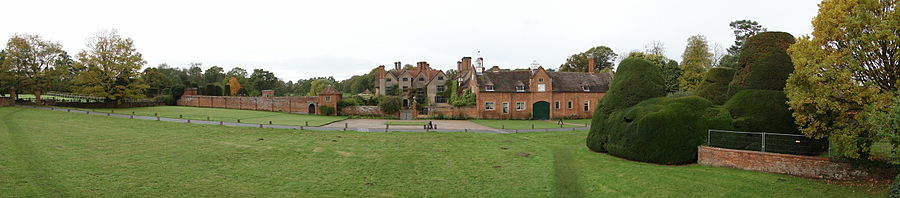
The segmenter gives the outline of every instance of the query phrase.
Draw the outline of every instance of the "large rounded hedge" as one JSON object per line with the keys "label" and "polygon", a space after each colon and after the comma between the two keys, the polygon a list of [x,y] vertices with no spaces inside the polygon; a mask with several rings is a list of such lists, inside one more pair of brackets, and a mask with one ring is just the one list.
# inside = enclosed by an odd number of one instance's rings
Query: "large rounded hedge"
{"label": "large rounded hedge", "polygon": [[608,134],[608,141],[602,145],[604,150],[612,155],[638,161],[665,164],[683,164],[695,162],[697,147],[706,142],[707,129],[731,129],[731,119],[728,111],[723,108],[714,106],[710,101],[698,96],[684,96],[680,97],[663,97],[647,100],[632,107],[614,112],[601,123],[600,134]]}
{"label": "large rounded hedge", "polygon": [[732,92],[732,94],[740,90],[749,89],[783,90],[788,75],[793,72],[793,64],[789,56],[786,51],[789,46],[795,42],[794,38],[791,34],[783,32],[763,32],[749,38],[742,48],[738,62],[738,66],[735,77],[730,84]]}
{"label": "large rounded hedge", "polygon": [[740,91],[736,94],[723,105],[730,113],[733,119],[733,125],[736,130],[740,131],[763,132],[794,134],[800,134],[798,127],[795,123],[788,106],[786,103],[787,99],[785,94],[781,91],[769,90],[759,90],[752,89]]}
{"label": "large rounded hedge", "polygon": [[626,58],[620,63],[616,74],[607,92],[599,102],[599,106],[594,113],[591,130],[586,140],[588,147],[595,151],[601,152],[605,151],[603,147],[608,136],[605,129],[606,125],[602,123],[612,112],[630,107],[640,102],[651,98],[665,96],[665,84],[658,68],[651,63],[643,59],[637,58]]}
{"label": "large rounded hedge", "polygon": [[706,74],[704,81],[696,91],[696,94],[709,100],[715,104],[723,104],[729,97],[728,90],[728,86],[732,79],[734,75],[735,70],[729,68],[725,68],[719,67],[710,69]]}

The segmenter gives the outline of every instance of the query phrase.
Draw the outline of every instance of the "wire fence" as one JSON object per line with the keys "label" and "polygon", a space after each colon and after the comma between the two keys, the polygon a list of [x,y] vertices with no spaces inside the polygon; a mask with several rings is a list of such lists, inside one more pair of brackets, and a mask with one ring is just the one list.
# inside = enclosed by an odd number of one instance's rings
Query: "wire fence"
{"label": "wire fence", "polygon": [[803,135],[760,132],[745,132],[737,131],[717,130],[709,129],[707,135],[707,145],[713,147],[766,152],[790,154],[814,156],[823,154],[828,151],[828,141],[824,139],[812,139]]}

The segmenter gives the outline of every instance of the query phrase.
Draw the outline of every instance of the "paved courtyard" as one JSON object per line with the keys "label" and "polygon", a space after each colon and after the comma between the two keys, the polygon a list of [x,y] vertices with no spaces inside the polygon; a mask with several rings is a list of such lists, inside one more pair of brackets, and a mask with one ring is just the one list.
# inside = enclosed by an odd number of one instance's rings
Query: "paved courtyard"
{"label": "paved courtyard", "polygon": [[[431,122],[436,125],[437,129],[448,130],[459,130],[461,131],[466,129],[470,130],[489,131],[501,131],[496,129],[495,129],[464,120],[410,120],[408,121],[423,122]],[[348,128],[386,128],[385,122],[391,122],[404,121],[402,120],[369,119],[347,119],[342,121],[332,123],[324,126],[325,127],[345,127],[345,123]],[[389,129],[423,129],[423,126],[395,125],[391,125]]]}

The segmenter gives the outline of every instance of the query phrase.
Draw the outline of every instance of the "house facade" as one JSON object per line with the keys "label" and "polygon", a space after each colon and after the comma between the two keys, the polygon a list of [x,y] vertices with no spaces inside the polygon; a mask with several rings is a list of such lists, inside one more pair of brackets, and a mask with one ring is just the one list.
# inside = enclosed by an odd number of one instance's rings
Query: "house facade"
{"label": "house facade", "polygon": [[589,61],[589,72],[560,72],[548,71],[535,62],[528,69],[508,70],[495,66],[486,70],[483,65],[484,59],[479,57],[473,64],[471,57],[464,57],[456,63],[458,73],[455,77],[458,83],[460,93],[470,89],[476,96],[476,105],[469,107],[453,107],[449,105],[447,99],[438,93],[443,92],[448,78],[442,71],[431,69],[427,63],[421,61],[415,68],[404,70],[395,61],[395,69],[384,72],[384,66],[379,66],[378,82],[375,89],[378,95],[387,95],[396,89],[400,91],[414,89],[413,98],[424,98],[428,100],[424,107],[418,107],[417,117],[429,117],[436,113],[443,113],[449,108],[467,108],[463,110],[454,110],[450,112],[460,112],[470,117],[494,119],[539,119],[543,120],[558,118],[590,118],[598,102],[608,90],[612,77],[612,73],[595,73],[593,60]]}

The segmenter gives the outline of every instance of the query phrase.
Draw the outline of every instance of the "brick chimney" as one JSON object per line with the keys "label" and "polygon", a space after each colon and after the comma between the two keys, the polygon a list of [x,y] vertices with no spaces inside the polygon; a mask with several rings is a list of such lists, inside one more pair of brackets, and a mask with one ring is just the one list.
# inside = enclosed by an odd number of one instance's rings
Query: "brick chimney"
{"label": "brick chimney", "polygon": [[588,58],[588,68],[587,70],[589,74],[594,74],[595,72],[595,59],[593,58]]}
{"label": "brick chimney", "polygon": [[397,61],[399,62],[394,62],[395,68],[393,69],[397,70],[400,70],[401,68],[401,62]]}
{"label": "brick chimney", "polygon": [[377,79],[381,79],[384,78],[385,70],[385,66],[383,65],[379,65],[377,69],[378,73]]}

